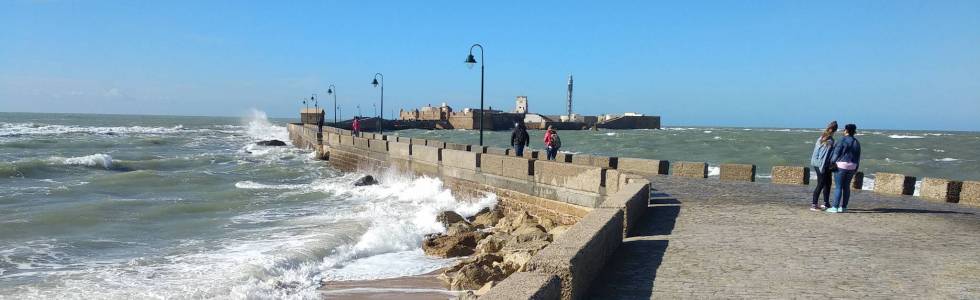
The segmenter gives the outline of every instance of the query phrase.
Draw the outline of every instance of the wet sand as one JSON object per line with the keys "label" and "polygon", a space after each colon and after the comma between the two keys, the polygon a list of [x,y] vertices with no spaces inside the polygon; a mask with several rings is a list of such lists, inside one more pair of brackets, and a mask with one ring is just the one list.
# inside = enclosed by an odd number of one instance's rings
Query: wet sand
{"label": "wet sand", "polygon": [[337,281],[325,282],[321,288],[321,294],[326,299],[402,299],[411,300],[434,299],[455,299],[460,292],[456,291],[450,291],[445,287],[443,282],[436,277],[442,270],[430,274],[387,279],[351,281]]}

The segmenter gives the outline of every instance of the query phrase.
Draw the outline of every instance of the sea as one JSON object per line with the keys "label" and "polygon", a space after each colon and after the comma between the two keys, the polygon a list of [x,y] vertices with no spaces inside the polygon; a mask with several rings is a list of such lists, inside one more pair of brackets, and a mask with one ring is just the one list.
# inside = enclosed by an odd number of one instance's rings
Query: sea
{"label": "sea", "polygon": [[257,110],[240,117],[201,117],[0,113],[0,299],[47,299],[80,298],[117,299],[322,299],[321,283],[326,280],[370,280],[425,274],[453,264],[454,260],[425,257],[419,246],[425,235],[446,230],[434,218],[439,211],[453,210],[467,217],[496,203],[496,196],[491,194],[474,199],[456,199],[438,178],[414,178],[400,174],[374,174],[382,184],[357,188],[351,184],[365,174],[341,172],[314,158],[309,151],[286,147],[256,146],[255,141],[274,139],[289,142],[284,120],[271,120]]}
{"label": "sea", "polygon": [[[366,174],[341,172],[314,158],[311,152],[291,147],[256,146],[256,141],[276,139],[288,142],[287,119],[270,119],[262,111],[254,110],[240,117],[211,117],[0,113],[0,299],[84,298],[135,299],[265,299],[321,299],[323,281],[388,279],[429,273],[452,264],[454,260],[425,257],[419,246],[426,235],[446,230],[434,218],[439,211],[452,210],[468,216],[497,203],[493,193],[470,199],[457,199],[438,178],[414,177],[396,173],[374,174],[382,184],[357,188],[351,183]],[[749,163],[757,165],[759,181],[766,182],[772,165],[806,165],[820,129],[691,127],[685,126],[651,130],[561,131],[564,152],[708,162],[714,180],[720,163]],[[873,172],[896,172],[921,177],[980,180],[980,133],[970,132],[859,129],[867,190],[873,186]],[[412,129],[388,134],[474,144],[479,142],[479,130],[418,130]],[[485,145],[505,147],[509,144],[510,132],[485,132]],[[532,131],[532,149],[541,150],[542,131]]]}

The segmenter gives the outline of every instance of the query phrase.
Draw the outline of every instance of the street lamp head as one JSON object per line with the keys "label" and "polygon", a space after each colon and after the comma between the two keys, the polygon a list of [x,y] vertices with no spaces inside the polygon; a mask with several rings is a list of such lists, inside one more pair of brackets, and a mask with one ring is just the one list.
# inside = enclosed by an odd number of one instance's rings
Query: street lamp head
{"label": "street lamp head", "polygon": [[476,58],[470,53],[464,62],[467,64],[467,67],[472,69],[475,65],[478,62],[474,59]]}
{"label": "street lamp head", "polygon": [[378,78],[374,78],[372,82],[370,83],[374,86],[377,87],[379,83],[377,79]]}
{"label": "street lamp head", "polygon": [[332,89],[328,88],[327,95],[328,93],[328,95],[333,93]]}

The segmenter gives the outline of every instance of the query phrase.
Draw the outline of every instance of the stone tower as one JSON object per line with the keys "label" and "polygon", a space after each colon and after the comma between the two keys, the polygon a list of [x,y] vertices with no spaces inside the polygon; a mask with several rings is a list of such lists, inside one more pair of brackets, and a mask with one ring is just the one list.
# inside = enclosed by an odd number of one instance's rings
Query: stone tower
{"label": "stone tower", "polygon": [[516,104],[515,113],[521,113],[525,114],[528,113],[528,105],[527,96],[517,96],[516,99]]}

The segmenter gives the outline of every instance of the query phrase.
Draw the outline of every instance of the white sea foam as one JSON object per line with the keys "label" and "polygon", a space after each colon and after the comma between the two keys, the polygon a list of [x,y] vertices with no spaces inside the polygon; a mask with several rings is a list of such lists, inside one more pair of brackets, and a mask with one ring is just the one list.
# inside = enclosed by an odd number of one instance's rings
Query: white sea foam
{"label": "white sea foam", "polygon": [[714,131],[708,130],[704,130],[703,133],[709,133],[709,134],[713,132]]}
{"label": "white sea foam", "polygon": [[273,184],[273,185],[257,183],[252,181],[240,181],[235,183],[235,187],[242,189],[270,189],[274,190],[291,189],[298,189],[310,186],[306,184]]}
{"label": "white sea foam", "polygon": [[112,167],[112,163],[113,161],[111,156],[107,154],[102,154],[100,153],[91,155],[78,157],[71,157],[67,158],[61,157],[53,157],[49,158],[49,161],[66,165],[95,167],[100,166],[103,168],[108,169]]}
{"label": "white sea foam", "polygon": [[72,134],[168,134],[190,132],[195,132],[199,130],[187,130],[181,125],[170,127],[122,126],[107,127],[91,126],[63,125],[58,125],[27,123],[12,123],[0,122],[0,137],[4,137],[30,135],[49,135]]}
{"label": "white sea foam", "polygon": [[709,166],[708,169],[708,175],[709,177],[716,176],[720,176],[720,167],[716,166]]}
{"label": "white sea foam", "polygon": [[946,158],[933,159],[934,161],[939,162],[948,162],[959,161],[960,159],[946,157]]}
{"label": "white sea foam", "polygon": [[250,115],[243,120],[246,124],[246,133],[255,140],[268,140],[275,139],[283,141],[288,141],[289,139],[288,133],[285,127],[275,125],[268,121],[266,113],[260,110],[252,109]]}
{"label": "white sea foam", "polygon": [[610,133],[605,133],[605,135],[610,136],[615,136],[618,134],[614,132],[608,132]]}
{"label": "white sea foam", "polygon": [[923,136],[909,135],[898,135],[894,134],[892,135],[888,135],[889,138],[896,139],[919,139],[924,138]]}

